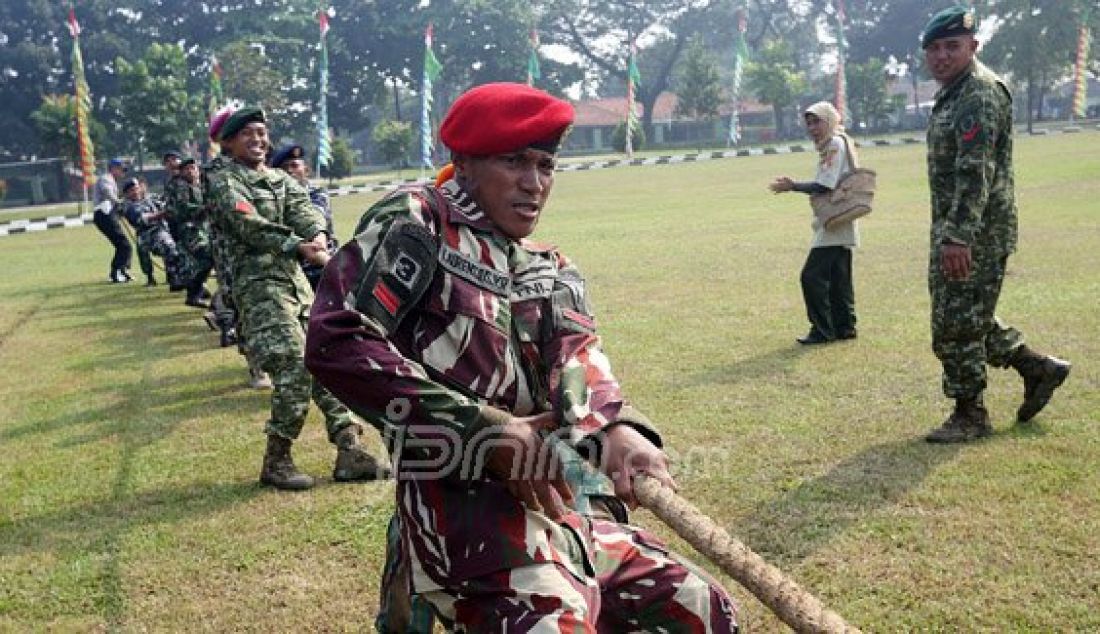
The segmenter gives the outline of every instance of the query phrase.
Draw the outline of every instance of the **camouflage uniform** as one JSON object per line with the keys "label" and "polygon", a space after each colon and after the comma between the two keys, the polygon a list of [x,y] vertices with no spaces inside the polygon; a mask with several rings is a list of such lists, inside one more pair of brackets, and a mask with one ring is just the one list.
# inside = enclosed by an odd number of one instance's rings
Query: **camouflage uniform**
{"label": "camouflage uniform", "polygon": [[[397,501],[402,547],[409,557],[412,590],[430,600],[448,626],[460,631],[490,629],[521,632],[544,626],[614,630],[734,631],[736,614],[728,594],[705,575],[670,553],[657,538],[636,527],[573,511],[558,522],[525,507],[498,481],[460,464],[486,450],[480,443],[510,412],[518,416],[547,411],[559,412],[559,436],[573,447],[583,447],[611,422],[631,424],[659,447],[662,439],[640,414],[626,404],[599,344],[580,272],[554,248],[525,240],[514,242],[495,232],[484,212],[452,179],[437,189],[400,190],[366,212],[355,234],[325,270],[309,327],[307,362],[312,372],[357,413],[395,436],[400,456]],[[448,465],[425,471],[426,464]]]}
{"label": "camouflage uniform", "polygon": [[214,183],[221,171],[228,167],[230,160],[223,155],[218,155],[202,166],[200,171],[202,188],[204,192],[204,212],[206,228],[210,239],[211,253],[217,285],[211,304],[219,328],[223,334],[223,344],[227,338],[227,333],[236,331],[238,318],[237,310],[231,295],[232,277],[229,265],[229,255],[225,239],[216,222],[218,211],[210,194]]}
{"label": "camouflage uniform", "polygon": [[[943,366],[943,391],[950,399],[978,399],[986,385],[986,364],[1007,368],[1024,339],[1018,330],[1006,326],[994,316],[1008,258],[1017,245],[1017,222],[1012,163],[1012,98],[1004,81],[975,59],[971,67],[937,93],[927,136],[932,217],[929,279],[933,349]],[[970,246],[972,261],[971,276],[965,280],[947,280],[941,268],[940,245],[953,242]]]}
{"label": "camouflage uniform", "polygon": [[264,371],[271,375],[273,386],[271,417],[265,428],[267,434],[290,440],[296,439],[305,421],[311,395],[324,414],[330,441],[335,442],[337,433],[352,422],[348,410],[309,376],[304,364],[305,329],[313,294],[297,262],[297,247],[302,241],[311,239],[324,229],[323,220],[309,202],[306,192],[281,170],[251,169],[232,161],[212,179],[211,199],[216,210],[215,221],[225,240],[233,283],[233,298],[241,313],[241,327],[251,353]]}
{"label": "camouflage uniform", "polygon": [[[325,220],[328,239],[328,249],[330,254],[335,254],[339,244],[335,237],[335,232],[331,207],[329,197],[326,191],[320,187],[309,186],[308,191],[311,203],[321,213]],[[301,260],[301,265],[312,289],[316,290],[324,267]]]}
{"label": "camouflage uniform", "polygon": [[179,238],[179,244],[188,257],[191,276],[194,284],[201,286],[206,280],[213,266],[213,257],[211,253],[210,239],[206,228],[202,189],[200,183],[193,184],[181,177],[170,181],[166,189],[166,206],[170,211],[171,217],[176,224]]}
{"label": "camouflage uniform", "polygon": [[160,212],[162,208],[151,198],[147,197],[138,201],[126,201],[123,213],[127,220],[134,228],[137,233],[138,250],[142,268],[146,275],[152,276],[152,263],[150,253],[162,257],[169,285],[182,285],[186,272],[184,259],[163,218],[155,220],[148,220],[142,215]]}

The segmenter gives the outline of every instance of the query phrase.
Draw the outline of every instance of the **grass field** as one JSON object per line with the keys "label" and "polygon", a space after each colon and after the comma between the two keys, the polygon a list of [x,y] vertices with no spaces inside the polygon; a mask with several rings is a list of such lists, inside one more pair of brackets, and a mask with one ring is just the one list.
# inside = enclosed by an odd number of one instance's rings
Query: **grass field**
{"label": "grass field", "polygon": [[[1014,372],[993,370],[987,400],[998,433],[983,442],[963,447],[926,445],[920,437],[948,413],[929,341],[925,279],[928,211],[922,146],[864,149],[863,161],[881,174],[877,211],[865,221],[855,266],[860,339],[806,351],[793,341],[807,330],[797,278],[809,238],[809,207],[801,195],[772,196],[764,187],[778,173],[808,178],[814,157],[803,154],[562,174],[538,237],[560,244],[586,272],[600,317],[605,346],[628,393],[662,427],[678,466],[682,494],[865,631],[1095,631],[1100,629],[1100,373],[1091,362],[1100,356],[1100,178],[1100,143],[1091,132],[1017,140],[1017,179],[1021,213],[1021,251],[1012,258],[999,312],[1039,347],[1075,361],[1072,377],[1032,425],[1011,423],[1023,388]],[[268,394],[248,390],[244,365],[234,351],[220,349],[195,312],[166,290],[107,284],[108,243],[91,227],[0,238],[0,452],[0,631],[367,631],[376,605],[384,529],[392,508],[393,484],[336,485],[328,479],[334,454],[315,410],[295,451],[301,467],[326,479],[309,494],[278,493],[257,486]],[[748,632],[782,629],[767,610],[727,578],[739,599]],[[336,198],[343,236],[374,197]],[[634,518],[689,551],[646,512]]]}

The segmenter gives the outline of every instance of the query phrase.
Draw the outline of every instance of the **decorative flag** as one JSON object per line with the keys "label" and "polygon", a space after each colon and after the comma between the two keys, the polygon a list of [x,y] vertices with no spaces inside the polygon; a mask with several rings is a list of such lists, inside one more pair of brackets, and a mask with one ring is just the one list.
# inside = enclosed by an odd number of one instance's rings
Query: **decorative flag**
{"label": "decorative flag", "polygon": [[1086,8],[1083,13],[1079,30],[1075,68],[1075,87],[1073,99],[1072,112],[1073,117],[1084,119],[1087,115],[1087,66],[1089,54],[1091,36],[1089,26],[1090,9]]}
{"label": "decorative flag", "polygon": [[433,135],[430,117],[432,102],[432,83],[441,74],[442,66],[435,56],[432,47],[433,28],[429,22],[425,34],[425,50],[422,79],[421,98],[422,105],[421,114],[421,169],[433,169],[432,157],[433,145]]}
{"label": "decorative flag", "polygon": [[640,74],[636,62],[636,46],[631,44],[627,78],[627,85],[625,139],[625,152],[628,157],[632,157],[633,153],[632,137],[639,124],[635,106],[635,97],[636,91],[641,82]]}
{"label": "decorative flag", "polygon": [[845,61],[847,46],[845,35],[845,18],[844,0],[836,0],[837,42],[837,66],[835,84],[835,106],[840,116],[841,124],[847,126],[850,122],[846,91],[846,78]]}
{"label": "decorative flag", "polygon": [[538,54],[539,40],[537,29],[532,29],[530,33],[530,51],[527,68],[527,84],[533,87],[535,79],[541,79],[541,72]]}
{"label": "decorative flag", "polygon": [[320,70],[319,87],[318,140],[316,163],[316,170],[319,175],[322,167],[328,167],[332,161],[331,132],[328,125],[327,114],[328,57],[327,52],[327,33],[329,29],[328,14],[323,9],[319,14],[320,44]]}
{"label": "decorative flag", "polygon": [[79,45],[79,35],[81,30],[76,18],[74,9],[70,7],[68,22],[68,27],[73,40],[72,58],[71,56],[75,99],[75,113],[80,159],[80,165],[83,178],[84,192],[84,198],[87,199],[87,188],[92,187],[95,181],[94,149],[89,134],[88,114],[91,108],[90,92],[85,78],[81,52]]}
{"label": "decorative flag", "polygon": [[[222,82],[222,69],[216,57],[211,56],[211,71],[209,83],[208,119],[212,119],[220,107],[224,104],[225,100],[224,92]],[[208,150],[208,158],[213,159],[219,152],[219,144],[211,138]]]}
{"label": "decorative flag", "polygon": [[729,133],[729,145],[737,145],[741,138],[741,132],[739,119],[740,101],[740,94],[744,68],[749,58],[749,53],[745,36],[747,28],[747,19],[745,11],[742,9],[738,11],[738,33],[734,48],[733,73],[731,91],[732,103]]}

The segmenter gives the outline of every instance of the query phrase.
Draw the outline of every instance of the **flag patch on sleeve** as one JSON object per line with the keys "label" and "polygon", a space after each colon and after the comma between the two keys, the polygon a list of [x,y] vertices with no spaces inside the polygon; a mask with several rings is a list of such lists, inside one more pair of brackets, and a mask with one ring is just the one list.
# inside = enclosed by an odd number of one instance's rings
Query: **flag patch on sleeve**
{"label": "flag patch on sleeve", "polygon": [[255,212],[253,205],[246,201],[242,200],[237,202],[234,208],[236,212],[247,215]]}
{"label": "flag patch on sleeve", "polygon": [[401,302],[395,293],[383,282],[379,280],[374,287],[372,294],[379,302],[392,316],[396,316]]}

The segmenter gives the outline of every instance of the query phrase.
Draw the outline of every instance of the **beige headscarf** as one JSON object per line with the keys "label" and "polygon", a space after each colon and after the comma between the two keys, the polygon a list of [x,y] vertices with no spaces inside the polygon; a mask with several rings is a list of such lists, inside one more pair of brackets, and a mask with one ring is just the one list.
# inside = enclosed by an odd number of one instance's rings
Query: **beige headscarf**
{"label": "beige headscarf", "polygon": [[833,137],[838,136],[844,137],[847,142],[847,147],[852,157],[853,164],[858,165],[858,157],[854,143],[846,133],[840,120],[840,116],[833,104],[827,101],[819,101],[806,108],[803,114],[812,114],[825,122],[828,132],[824,141],[815,145],[819,152],[823,155]]}

